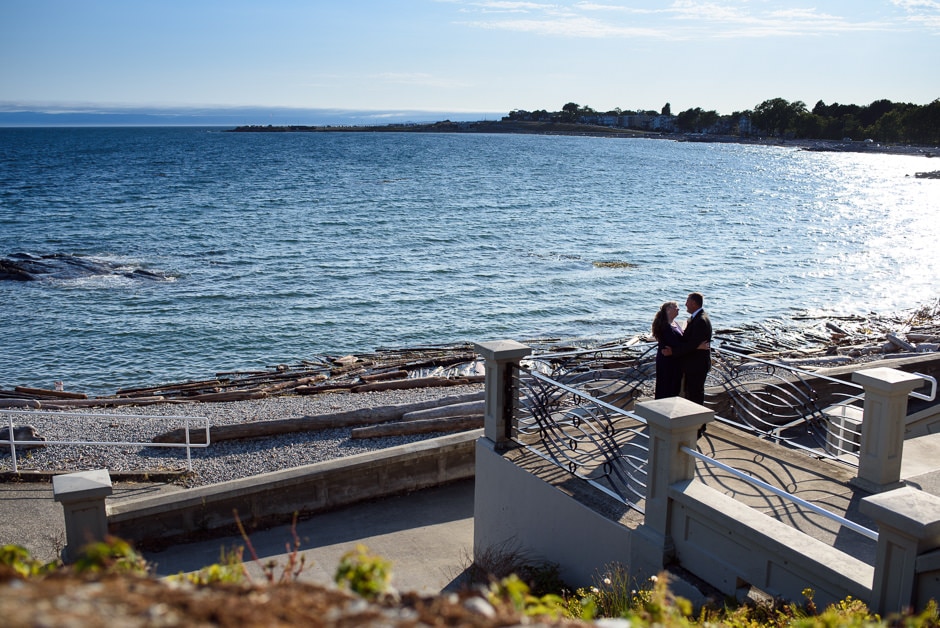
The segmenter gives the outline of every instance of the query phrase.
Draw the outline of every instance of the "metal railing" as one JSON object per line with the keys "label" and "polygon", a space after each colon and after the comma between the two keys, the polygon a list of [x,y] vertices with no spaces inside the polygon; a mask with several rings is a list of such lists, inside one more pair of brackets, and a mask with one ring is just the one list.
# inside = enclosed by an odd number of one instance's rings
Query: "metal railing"
{"label": "metal railing", "polygon": [[878,532],[872,530],[785,491],[743,472],[733,468],[699,452],[687,447],[680,447],[681,451],[706,464],[717,467],[739,479],[751,484],[833,521],[869,539],[878,541]]}
{"label": "metal railing", "polygon": [[909,393],[909,396],[926,401],[931,402],[936,399],[937,385],[937,381],[935,377],[924,374],[915,371],[913,374],[925,380],[931,387],[930,393],[920,393],[915,390]]}
{"label": "metal railing", "polygon": [[[859,384],[719,347],[713,349],[713,368],[709,375],[708,385],[726,392],[727,406],[714,407],[714,395],[706,399],[706,405],[713,406],[718,421],[795,448],[857,466],[863,416],[864,389]],[[930,385],[930,393],[910,392],[911,397],[932,401],[936,394],[936,378],[919,373],[913,373]],[[829,392],[822,398],[809,379],[827,383]]]}
{"label": "metal railing", "polygon": [[[144,415],[130,414],[57,412],[30,410],[0,410],[0,415],[8,416],[8,425],[0,434],[7,430],[5,438],[0,438],[0,446],[9,445],[14,474],[18,472],[17,447],[72,446],[103,446],[137,448],[186,448],[187,471],[192,472],[192,462],[191,449],[196,448],[207,448],[210,443],[210,426],[208,417],[198,417],[166,415]],[[61,418],[65,420],[82,419],[131,420],[159,420],[183,422],[183,442],[178,443],[143,441],[104,441],[82,440],[54,440],[16,439],[15,417],[42,417],[40,416]],[[204,421],[204,427],[198,428],[198,432],[205,431],[205,443],[192,443],[191,421]]]}
{"label": "metal railing", "polygon": [[635,337],[625,343],[561,352],[533,354],[523,363],[532,371],[547,375],[557,382],[588,393],[620,408],[629,408],[635,400],[644,394],[655,378],[655,359],[656,345],[642,342]]}
{"label": "metal railing", "polygon": [[645,420],[630,412],[581,390],[554,380],[537,372],[520,370],[516,374],[520,397],[513,424],[513,439],[530,451],[586,481],[603,492],[643,513],[641,503],[646,497],[646,468],[648,457],[648,437]]}
{"label": "metal railing", "polygon": [[[539,373],[522,369],[517,374],[521,401],[514,422],[514,440],[542,458],[558,466],[641,513],[646,495],[649,438],[645,420],[634,413],[593,397],[589,393],[566,385]],[[681,451],[694,458],[834,522],[869,539],[877,541],[879,533],[688,447],[682,447]]]}
{"label": "metal railing", "polygon": [[[656,345],[635,339],[627,343],[590,349],[531,355],[516,373],[519,403],[514,412],[513,439],[540,456],[565,469],[641,512],[645,497],[648,438],[645,421],[630,411],[638,398],[650,395],[654,386]],[[715,411],[715,420],[798,450],[857,466],[863,414],[864,389],[859,384],[717,346],[712,349],[714,365],[708,377],[705,405]],[[936,379],[916,372],[930,387],[930,393],[912,392],[910,396],[931,401],[936,395]],[[821,397],[813,383],[827,390]]]}

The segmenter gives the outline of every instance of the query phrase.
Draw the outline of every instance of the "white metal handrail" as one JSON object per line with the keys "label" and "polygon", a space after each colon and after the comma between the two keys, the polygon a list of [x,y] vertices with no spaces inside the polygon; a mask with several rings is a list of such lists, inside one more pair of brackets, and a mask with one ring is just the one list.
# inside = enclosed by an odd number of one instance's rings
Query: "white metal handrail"
{"label": "white metal handrail", "polygon": [[688,447],[681,447],[681,451],[710,465],[716,466],[738,478],[757,486],[838,523],[874,541],[878,541],[878,533],[838,515],[771,485],[748,474],[720,462]]}
{"label": "white metal handrail", "polygon": [[925,380],[932,385],[930,394],[920,393],[913,391],[909,393],[909,396],[928,401],[932,401],[936,398],[937,386],[937,381],[935,377],[917,372],[913,373],[913,374]]}
{"label": "white metal handrail", "polygon": [[[748,361],[752,361],[787,370],[804,375],[841,384],[861,390],[864,390],[863,386],[854,382],[831,377],[818,372],[808,371],[794,366],[762,359],[718,346],[712,349],[742,358]],[[932,401],[936,398],[937,382],[936,377],[917,372],[911,374],[926,380],[931,386],[931,393],[927,394],[913,391],[909,393],[909,396],[928,401]]]}
{"label": "white metal handrail", "polygon": [[589,402],[606,409],[617,415],[624,416],[643,424],[647,423],[646,419],[630,411],[626,410],[597,398],[586,392],[566,385],[535,371],[527,371],[527,375],[542,381]]}
{"label": "white metal handrail", "polygon": [[[11,453],[14,474],[18,472],[16,447],[23,445],[45,446],[50,445],[77,445],[172,448],[186,448],[187,470],[192,473],[191,448],[207,448],[210,443],[210,426],[208,417],[198,416],[194,417],[170,415],[150,415],[95,413],[68,413],[28,410],[14,410],[2,409],[0,414],[8,415],[8,438],[0,438],[0,445],[9,445]],[[144,419],[183,420],[185,437],[183,443],[170,443],[122,441],[54,441],[16,440],[13,421],[15,416],[66,416],[70,418]],[[191,439],[190,423],[193,419],[204,421],[205,434],[205,443],[193,443]]]}

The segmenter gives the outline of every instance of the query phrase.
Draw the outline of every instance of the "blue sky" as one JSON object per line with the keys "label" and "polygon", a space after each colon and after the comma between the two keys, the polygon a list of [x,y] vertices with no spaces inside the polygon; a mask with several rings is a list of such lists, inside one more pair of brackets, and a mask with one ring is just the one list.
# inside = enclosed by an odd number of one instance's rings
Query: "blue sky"
{"label": "blue sky", "polygon": [[0,110],[138,107],[281,107],[315,109],[460,111],[472,114],[527,109],[559,110],[568,101],[598,109],[660,109],[669,101],[674,113],[695,106],[725,114],[751,108],[769,98],[861,104],[883,98],[926,105],[940,95],[940,0],[727,0],[522,2],[453,0],[368,1],[364,0],[1,0],[0,5]]}

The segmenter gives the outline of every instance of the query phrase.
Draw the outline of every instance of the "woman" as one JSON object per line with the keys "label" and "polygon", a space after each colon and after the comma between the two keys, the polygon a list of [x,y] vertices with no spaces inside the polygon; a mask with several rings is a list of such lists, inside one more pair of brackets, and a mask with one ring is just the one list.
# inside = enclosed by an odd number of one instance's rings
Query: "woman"
{"label": "woman", "polygon": [[658,342],[658,348],[656,358],[656,376],[655,395],[656,399],[678,396],[681,389],[682,375],[679,361],[675,356],[663,354],[663,350],[667,347],[674,351],[681,340],[683,332],[681,328],[675,321],[680,309],[676,301],[664,302],[652,321],[652,334]]}

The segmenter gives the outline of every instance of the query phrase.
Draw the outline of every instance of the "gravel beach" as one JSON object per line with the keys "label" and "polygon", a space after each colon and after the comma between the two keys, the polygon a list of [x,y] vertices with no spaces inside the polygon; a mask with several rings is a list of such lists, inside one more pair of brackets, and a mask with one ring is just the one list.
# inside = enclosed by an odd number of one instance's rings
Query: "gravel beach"
{"label": "gravel beach", "polygon": [[[80,441],[100,444],[79,445],[53,445],[17,452],[17,470],[69,472],[106,468],[113,472],[149,473],[187,470],[187,461],[185,448],[121,447],[101,443],[125,442],[150,443],[155,436],[183,427],[186,417],[190,418],[192,431],[204,430],[206,423],[216,426],[294,418],[434,400],[447,404],[447,399],[482,392],[483,383],[450,387],[423,388],[361,393],[334,393],[305,396],[280,396],[254,400],[213,403],[176,403],[97,410],[93,412],[59,411],[23,416],[13,415],[15,425],[32,425],[47,442]],[[214,442],[207,448],[191,448],[193,474],[182,480],[187,486],[201,486],[358,454],[432,438],[440,433],[361,439],[350,439],[351,427],[344,427],[260,438]],[[12,460],[8,449],[0,455],[0,471],[12,471]]]}

